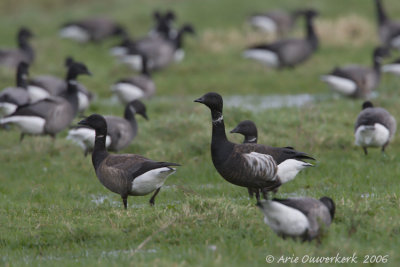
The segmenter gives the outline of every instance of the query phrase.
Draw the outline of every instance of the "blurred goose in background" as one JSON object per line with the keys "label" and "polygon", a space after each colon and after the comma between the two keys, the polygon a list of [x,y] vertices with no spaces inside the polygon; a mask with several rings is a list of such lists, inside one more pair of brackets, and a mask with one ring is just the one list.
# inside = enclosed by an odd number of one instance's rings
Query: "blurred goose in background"
{"label": "blurred goose in background", "polygon": [[11,68],[16,68],[21,61],[31,64],[34,61],[35,55],[34,51],[29,42],[29,41],[33,36],[32,32],[28,29],[23,27],[18,31],[17,37],[18,49],[4,49],[0,48],[0,66],[5,66]]}
{"label": "blurred goose in background", "polygon": [[29,95],[27,91],[27,82],[29,71],[28,73],[29,65],[24,62],[19,62],[16,73],[16,87],[8,87],[0,92],[0,117],[6,116],[14,113],[19,106],[27,105],[30,101]]}
{"label": "blurred goose in background", "polygon": [[141,55],[145,55],[148,60],[148,66],[149,70],[156,70],[164,68],[173,62],[178,62],[184,59],[183,40],[183,36],[188,33],[193,35],[195,32],[192,26],[188,24],[186,24],[179,29],[176,37],[172,40],[166,39],[160,36],[156,37],[148,37],[135,41],[128,49],[128,53],[121,57],[121,61],[135,70],[141,71],[142,61]]}
{"label": "blurred goose in background", "polygon": [[68,127],[78,112],[78,101],[76,81],[77,76],[83,74],[91,75],[89,71],[84,64],[75,62],[69,66],[67,77],[67,90],[61,97],[50,97],[31,104],[21,106],[12,114],[4,118],[0,119],[0,125],[13,124],[20,128],[21,132],[20,142],[22,141],[25,134],[42,135],[49,135],[55,139],[56,134]]}
{"label": "blurred goose in background", "polygon": [[124,28],[119,24],[108,18],[104,17],[93,17],[85,19],[78,21],[74,21],[66,23],[62,26],[59,32],[60,37],[74,40],[82,43],[91,42],[99,42],[104,40],[107,38],[115,36],[126,36],[126,32]]}
{"label": "blurred goose in background", "polygon": [[[111,151],[115,151],[117,152],[129,146],[132,141],[136,136],[138,131],[138,127],[135,115],[138,114],[142,116],[147,120],[146,107],[140,100],[134,100],[126,105],[124,114],[124,118],[113,116],[104,116],[108,126],[107,129],[106,146]],[[85,127],[77,127],[70,130],[66,139],[72,140],[84,149],[85,156],[93,150],[95,141],[95,133],[94,129]]]}
{"label": "blurred goose in background", "polygon": [[302,15],[302,11],[298,10],[291,12],[287,12],[283,10],[272,10],[265,13],[258,13],[251,15],[248,20],[251,25],[256,28],[268,33],[278,35],[276,36],[282,37],[286,35],[293,28],[296,21],[299,16]]}
{"label": "blurred goose in background", "polygon": [[154,205],[156,196],[165,182],[169,175],[173,174],[177,170],[170,166],[180,166],[176,163],[164,162],[159,162],[151,160],[139,155],[131,154],[109,154],[106,149],[105,145],[107,132],[107,121],[100,115],[94,114],[79,122],[79,125],[86,126],[95,129],[95,144],[92,156],[92,162],[97,176],[100,181],[106,188],[115,193],[121,195],[125,209],[127,209],[127,199],[129,195],[134,196],[141,196],[146,195],[154,191],[154,193],[150,200],[150,205]]}
{"label": "blurred goose in background", "polygon": [[119,101],[125,105],[130,102],[137,99],[147,99],[151,97],[155,94],[156,88],[154,82],[152,81],[150,73],[147,66],[148,61],[146,56],[142,54],[141,60],[142,58],[142,66],[140,75],[136,75],[131,77],[123,78],[119,80],[111,86],[111,91],[118,97]]}
{"label": "blurred goose in background", "polygon": [[211,110],[212,126],[211,154],[213,163],[218,172],[224,179],[233,184],[244,187],[258,189],[256,193],[257,200],[260,200],[260,192],[263,193],[264,198],[267,198],[267,192],[274,190],[283,184],[295,178],[298,172],[303,169],[313,165],[303,161],[307,159],[315,160],[303,152],[297,151],[291,148],[280,148],[251,143],[241,144],[236,144],[229,141],[226,136],[222,110],[223,110],[223,99],[219,94],[211,92],[194,101],[204,104]]}
{"label": "blurred goose in background", "polygon": [[256,204],[264,214],[264,222],[271,227],[274,232],[285,239],[287,237],[300,238],[304,241],[310,241],[315,238],[317,238],[322,234],[322,230],[331,224],[335,214],[335,203],[330,197],[323,197],[318,200],[313,198],[303,197],[298,198],[278,199],[266,200],[262,200]]}
{"label": "blurred goose in background", "polygon": [[348,65],[341,67],[337,67],[329,74],[321,76],[321,80],[329,85],[331,89],[346,96],[356,98],[361,98],[368,97],[372,91],[379,86],[381,70],[381,63],[384,57],[388,56],[389,50],[385,48],[378,47],[374,49],[373,54],[373,67],[368,67],[357,65]]}
{"label": "blurred goose in background", "polygon": [[313,23],[313,19],[317,16],[317,12],[313,10],[302,11],[306,19],[306,37],[303,39],[285,39],[269,44],[263,44],[252,46],[246,49],[243,54],[244,57],[256,60],[270,67],[277,68],[293,67],[307,60],[318,48],[318,38],[314,29]]}
{"label": "blurred goose in background", "polygon": [[354,129],[355,135],[355,144],[362,147],[366,156],[368,154],[367,147],[381,147],[383,152],[388,144],[392,139],[396,131],[397,126],[395,118],[385,109],[380,107],[374,107],[370,101],[365,101],[362,106],[362,110],[359,114],[356,120]]}
{"label": "blurred goose in background", "polygon": [[157,36],[160,35],[165,38],[171,40],[175,38],[177,33],[177,31],[174,27],[174,21],[176,20],[176,16],[174,12],[170,10],[168,10],[163,15],[160,11],[155,11],[153,14],[153,18],[155,22],[155,26],[154,27],[150,32],[151,37],[153,35]]}
{"label": "blurred goose in background", "polygon": [[257,132],[257,128],[254,122],[250,120],[243,120],[245,121],[241,121],[234,129],[229,132],[232,133],[238,133],[243,135],[244,137],[243,143],[257,143],[258,134]]}
{"label": "blurred goose in background", "polygon": [[[34,77],[29,80],[28,91],[32,101],[36,101],[52,96],[59,96],[65,93],[67,89],[67,85],[66,80],[55,76],[49,75],[40,75]],[[78,91],[78,108],[79,112],[84,112],[88,108],[90,103],[93,98],[93,94],[83,85],[80,83],[76,84]],[[65,65],[67,68],[76,61],[71,57],[67,57],[65,61]]]}
{"label": "blurred goose in background", "polygon": [[381,42],[383,46],[400,49],[400,21],[396,21],[390,20],[387,16],[382,4],[382,0],[375,0],[376,9],[377,13],[378,31],[379,37]]}
{"label": "blurred goose in background", "polygon": [[393,74],[397,76],[400,76],[400,58],[398,58],[398,59],[388,64],[383,65],[381,69],[381,71],[385,73],[389,73]]}

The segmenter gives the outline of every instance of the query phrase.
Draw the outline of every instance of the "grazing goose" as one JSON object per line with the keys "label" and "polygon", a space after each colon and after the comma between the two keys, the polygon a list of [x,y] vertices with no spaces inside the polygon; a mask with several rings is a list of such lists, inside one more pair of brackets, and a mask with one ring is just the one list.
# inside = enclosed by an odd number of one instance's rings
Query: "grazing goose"
{"label": "grazing goose", "polygon": [[379,47],[373,51],[373,67],[368,67],[357,65],[347,65],[343,67],[337,67],[329,74],[321,76],[321,80],[327,83],[331,88],[333,90],[347,96],[355,98],[359,98],[368,97],[373,90],[378,87],[380,81],[381,67],[381,62],[383,58],[388,55],[388,49]]}
{"label": "grazing goose", "polygon": [[0,49],[0,65],[6,66],[10,68],[16,68],[19,63],[23,61],[30,64],[34,61],[35,54],[33,48],[30,46],[29,41],[33,36],[32,32],[26,28],[21,28],[18,33],[17,36],[18,49]]}
{"label": "grazing goose", "polygon": [[138,75],[121,79],[111,86],[111,91],[117,96],[121,103],[126,104],[134,100],[139,99],[147,99],[151,97],[155,94],[156,88],[154,82],[152,81],[150,73],[147,66],[147,56],[142,55],[141,59],[142,59],[141,75]]}
{"label": "grazing goose", "polygon": [[261,13],[253,14],[249,19],[249,23],[256,28],[268,33],[275,34],[282,37],[288,33],[293,27],[297,18],[303,13],[300,11],[287,12],[282,10],[273,10],[265,13]]}
{"label": "grazing goose", "polygon": [[395,118],[385,109],[380,107],[374,107],[370,101],[365,101],[362,106],[362,110],[359,114],[356,121],[355,126],[355,144],[362,147],[366,156],[368,154],[367,147],[381,147],[383,152],[388,144],[392,139],[396,131],[396,127],[397,127]]}
{"label": "grazing goose", "polygon": [[[148,120],[145,104],[138,100],[134,100],[126,105],[124,114],[124,118],[113,116],[104,116],[107,123],[106,147],[111,151],[115,151],[117,152],[127,147],[137,135],[138,130],[138,126],[136,121],[135,114],[139,114]],[[86,156],[88,152],[93,150],[95,138],[95,130],[85,127],[77,127],[70,130],[66,138],[74,141],[83,148]],[[107,140],[109,140],[109,144],[107,144]]]}
{"label": "grazing goose", "polygon": [[391,73],[397,76],[400,76],[400,58],[391,63],[383,65],[381,69],[381,71],[387,73]]}
{"label": "grazing goose", "polygon": [[243,54],[244,57],[254,59],[270,67],[278,68],[293,67],[307,60],[318,48],[318,39],[313,26],[313,20],[316,15],[317,17],[317,12],[312,10],[303,11],[306,19],[306,39],[285,39],[269,44],[265,44],[257,45],[247,48]]}
{"label": "grazing goose", "polygon": [[305,153],[297,151],[291,148],[279,148],[263,145],[250,143],[244,144],[236,144],[229,141],[226,136],[222,111],[223,109],[223,99],[219,94],[211,92],[206,94],[200,98],[194,101],[205,105],[211,110],[212,124],[212,130],[211,153],[213,163],[218,172],[224,179],[233,184],[244,187],[259,189],[256,193],[257,200],[259,200],[259,192],[261,191],[266,199],[268,191],[274,190],[282,184],[294,179],[298,172],[307,167],[312,165],[303,161],[305,159],[314,159]]}
{"label": "grazing goose", "polygon": [[393,21],[388,18],[385,11],[384,10],[381,0],[375,0],[376,7],[377,13],[378,31],[379,37],[383,46],[400,49],[400,21]]}
{"label": "grazing goose", "polygon": [[66,128],[72,121],[75,117],[78,111],[78,100],[76,82],[77,75],[84,74],[91,75],[85,65],[75,62],[69,68],[67,76],[67,81],[68,85],[67,90],[61,97],[50,97],[34,103],[19,107],[14,113],[0,120],[0,125],[14,124],[20,128],[21,132],[21,136],[20,141],[22,141],[25,134],[44,135],[49,135],[54,138],[56,134]]}
{"label": "grazing goose", "polygon": [[256,205],[260,208],[264,215],[264,222],[271,227],[273,231],[283,238],[289,237],[296,238],[300,238],[304,241],[310,241],[315,238],[317,238],[322,234],[322,230],[331,224],[335,213],[335,203],[330,197],[323,197],[318,200],[313,198],[302,197],[300,198],[277,199],[267,200],[263,200]]}
{"label": "grazing goose", "polygon": [[[30,96],[33,101],[37,101],[46,98],[50,96],[59,96],[65,93],[67,89],[67,84],[65,80],[55,76],[49,75],[40,75],[34,77],[29,80],[28,91]],[[92,93],[84,86],[80,83],[77,83],[78,95],[78,108],[79,112],[84,112],[88,108],[91,101],[93,97]],[[67,57],[65,61],[65,65],[67,68],[76,61],[71,57]]]}
{"label": "grazing goose", "polygon": [[257,143],[257,141],[258,135],[256,126],[254,122],[250,120],[245,120],[241,122],[234,128],[234,129],[229,132],[232,133],[238,133],[244,135],[244,138],[243,143]]}
{"label": "grazing goose", "polygon": [[82,43],[89,42],[98,42],[102,41],[107,38],[114,36],[126,36],[126,31],[122,26],[106,17],[93,17],[85,19],[78,21],[68,22],[62,26],[59,32],[60,37],[74,40]]}
{"label": "grazing goose", "polygon": [[148,66],[149,70],[156,70],[161,69],[173,62],[177,62],[181,61],[184,57],[183,42],[183,36],[187,33],[194,34],[194,30],[192,26],[188,24],[186,24],[178,30],[177,36],[173,40],[169,40],[162,37],[161,36],[149,37],[144,38],[133,43],[135,44],[128,47],[128,52],[125,56],[121,57],[121,61],[134,69],[140,71],[141,69],[137,67],[141,65],[142,60],[141,55],[147,56],[148,62]]}
{"label": "grazing goose", "polygon": [[94,114],[79,122],[78,124],[90,127],[95,130],[95,144],[92,156],[92,162],[97,176],[101,183],[108,189],[113,192],[121,195],[125,210],[127,207],[127,198],[129,195],[134,196],[143,196],[155,191],[149,202],[154,205],[156,195],[158,194],[167,177],[177,171],[170,166],[180,166],[179,164],[167,162],[158,162],[151,160],[139,155],[131,154],[109,154],[106,149],[105,143],[107,132],[107,125],[106,120],[100,115]]}
{"label": "grazing goose", "polygon": [[29,65],[23,61],[18,64],[16,75],[16,87],[10,87],[6,88],[0,92],[0,117],[6,116],[11,114],[15,112],[18,107],[24,105],[28,104],[30,102],[30,98],[28,93],[26,89],[27,87],[27,81]]}

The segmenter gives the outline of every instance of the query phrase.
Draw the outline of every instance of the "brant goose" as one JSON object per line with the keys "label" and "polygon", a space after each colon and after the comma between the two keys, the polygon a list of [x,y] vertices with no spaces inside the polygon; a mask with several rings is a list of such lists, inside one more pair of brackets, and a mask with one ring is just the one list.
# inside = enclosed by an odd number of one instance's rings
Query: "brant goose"
{"label": "brant goose", "polygon": [[132,45],[128,46],[128,52],[126,55],[121,57],[121,61],[136,70],[141,70],[137,67],[141,65],[141,55],[146,55],[148,60],[148,66],[149,70],[156,70],[161,69],[165,67],[174,61],[177,62],[181,61],[184,57],[183,42],[183,36],[188,33],[194,34],[195,32],[192,26],[186,23],[178,32],[176,37],[171,40],[166,39],[160,36],[151,37],[147,37],[137,41]]}
{"label": "brant goose", "polygon": [[153,18],[155,22],[155,26],[154,27],[150,32],[149,34],[158,36],[159,35],[167,39],[172,39],[176,37],[177,31],[173,26],[174,21],[176,20],[176,16],[174,12],[170,10],[168,10],[163,14],[156,10],[153,14]]}
{"label": "brant goose", "polygon": [[373,90],[378,87],[380,80],[381,68],[381,64],[383,57],[388,56],[389,50],[385,48],[379,47],[374,49],[373,54],[373,67],[368,67],[357,65],[347,65],[343,67],[336,67],[330,74],[324,75],[321,78],[322,81],[327,83],[333,90],[347,96],[355,98],[359,98],[368,97]]}
{"label": "brant goose", "polygon": [[100,181],[106,188],[115,193],[121,195],[125,210],[127,207],[127,199],[129,195],[134,196],[143,196],[155,191],[150,200],[150,205],[154,205],[156,195],[158,194],[167,177],[177,171],[170,166],[180,166],[179,164],[167,162],[158,162],[151,160],[139,155],[131,154],[109,154],[106,149],[105,143],[107,132],[107,125],[106,120],[100,115],[94,114],[79,122],[78,124],[94,128],[96,136],[94,149],[92,155],[92,162],[97,176]]}
{"label": "brant goose", "polygon": [[313,26],[313,20],[316,15],[317,17],[317,12],[313,10],[308,10],[303,12],[306,19],[306,39],[285,39],[269,44],[264,44],[252,46],[246,49],[243,55],[246,58],[254,59],[270,67],[278,68],[293,67],[307,60],[318,48],[318,39]]}
{"label": "brant goose", "polygon": [[400,21],[394,21],[389,19],[386,14],[383,7],[382,2],[381,0],[375,0],[377,14],[378,30],[379,37],[381,42],[383,46],[400,49]]}
{"label": "brant goose", "polygon": [[362,110],[359,114],[355,123],[355,144],[358,146],[362,146],[366,156],[368,154],[367,147],[381,147],[383,152],[393,137],[396,131],[396,121],[394,117],[385,109],[380,107],[374,107],[370,101],[365,101],[362,106]]}
{"label": "brant goose", "polygon": [[243,135],[244,137],[243,143],[257,143],[257,141],[258,135],[256,126],[254,122],[250,120],[243,120],[245,121],[241,121],[234,129],[229,132],[232,133],[238,133]]}
{"label": "brant goose", "polygon": [[296,238],[300,238],[304,241],[310,241],[315,238],[317,238],[322,234],[322,230],[331,224],[335,213],[335,203],[330,197],[323,197],[318,200],[313,198],[304,197],[298,198],[263,200],[256,204],[260,208],[264,215],[264,222],[271,227],[273,231],[283,238],[289,237]]}
{"label": "brant goose", "polygon": [[33,36],[32,32],[28,29],[23,27],[18,32],[17,37],[18,49],[0,49],[0,65],[6,66],[10,68],[16,68],[20,62],[24,61],[29,64],[33,62],[35,55],[33,48],[30,46],[29,41]]}
{"label": "brant goose", "polygon": [[0,125],[11,124],[17,125],[21,130],[21,136],[20,141],[24,139],[24,134],[49,135],[54,138],[56,134],[66,128],[72,121],[75,117],[78,111],[78,100],[76,82],[77,76],[81,74],[91,74],[84,64],[74,62],[69,68],[67,76],[67,81],[68,85],[67,90],[61,97],[50,97],[37,102],[19,107],[17,109],[13,114],[0,120]]}
{"label": "brant goose", "polygon": [[93,17],[77,21],[68,22],[62,26],[59,32],[60,37],[74,40],[82,43],[89,42],[98,42],[102,41],[107,38],[114,36],[126,36],[126,31],[122,26],[106,17]]}
{"label": "brant goose", "polygon": [[298,10],[291,12],[287,12],[283,10],[273,10],[265,13],[261,13],[253,14],[249,19],[249,23],[256,28],[268,33],[274,34],[282,37],[288,33],[293,27],[297,18],[304,12]]}
{"label": "brant goose", "polygon": [[244,187],[257,189],[256,196],[258,201],[260,197],[260,190],[263,194],[264,198],[267,198],[267,192],[274,190],[282,184],[294,179],[298,172],[312,164],[304,162],[305,159],[315,159],[305,153],[297,151],[292,148],[280,148],[257,144],[250,143],[242,144],[236,144],[229,141],[226,136],[222,110],[223,110],[223,99],[219,94],[211,92],[194,101],[205,105],[211,110],[212,124],[212,130],[211,153],[213,163],[218,172],[224,179],[233,184]]}
{"label": "brant goose", "polygon": [[[139,114],[148,120],[145,104],[138,100],[134,100],[126,105],[124,114],[124,118],[113,116],[104,116],[107,126],[106,147],[108,147],[110,151],[115,151],[117,152],[127,147],[137,135],[138,130],[138,126],[135,118],[135,114]],[[95,130],[80,126],[70,130],[68,134],[67,139],[73,140],[75,142],[83,148],[86,156],[88,152],[92,151],[95,143]],[[109,140],[109,144],[107,144],[107,140]]]}
{"label": "brant goose", "polygon": [[29,65],[24,62],[19,62],[16,73],[16,87],[10,87],[6,88],[0,92],[0,117],[6,116],[11,114],[15,112],[18,107],[24,105],[28,104],[30,102],[30,98],[28,93],[26,89],[27,87],[27,82]]}
{"label": "brant goose", "polygon": [[[28,91],[32,100],[37,101],[46,98],[50,96],[57,96],[61,95],[65,93],[67,89],[67,84],[65,80],[55,76],[49,75],[41,75],[32,78],[29,80]],[[79,112],[84,112],[88,108],[90,103],[93,98],[93,94],[83,85],[81,83],[77,83],[78,95],[78,108]],[[67,68],[76,61],[71,57],[67,57],[65,61],[65,65]]]}
{"label": "brant goose", "polygon": [[111,86],[111,91],[117,96],[121,103],[126,104],[134,100],[139,99],[147,99],[151,97],[155,94],[156,88],[154,82],[152,81],[150,73],[147,66],[147,56],[142,55],[141,59],[142,63],[141,71],[141,75],[138,75],[121,79]]}

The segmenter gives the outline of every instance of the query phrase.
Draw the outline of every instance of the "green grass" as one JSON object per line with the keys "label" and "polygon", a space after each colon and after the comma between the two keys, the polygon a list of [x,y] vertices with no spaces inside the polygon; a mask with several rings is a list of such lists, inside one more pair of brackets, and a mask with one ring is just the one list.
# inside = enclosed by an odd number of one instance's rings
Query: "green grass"
{"label": "green grass", "polygon": [[[0,3],[0,46],[14,46],[14,34],[20,25],[29,25],[37,36],[33,42],[37,52],[37,60],[31,68],[31,75],[48,73],[64,76],[62,61],[68,54],[86,63],[94,75],[80,80],[98,95],[89,112],[122,115],[124,107],[110,103],[110,83],[132,72],[126,67],[119,65],[108,55],[108,48],[115,42],[110,40],[100,45],[81,45],[57,38],[56,28],[66,20],[96,14],[106,14],[127,25],[134,36],[144,35],[151,25],[150,13],[156,8],[177,10],[179,24],[190,20],[197,29],[197,37],[188,40],[185,61],[153,75],[157,86],[157,96],[146,102],[150,122],[139,118],[139,135],[124,152],[141,154],[150,158],[182,163],[177,173],[169,178],[157,198],[155,208],[148,205],[149,196],[128,198],[128,211],[123,210],[120,197],[106,190],[97,180],[89,157],[84,158],[81,150],[66,140],[66,131],[60,134],[55,142],[46,137],[27,137],[20,145],[18,131],[0,131],[0,266],[59,266],[265,266],[266,255],[281,256],[350,256],[357,252],[359,266],[365,255],[389,255],[387,265],[397,266],[399,261],[400,237],[400,182],[400,142],[396,136],[383,156],[378,149],[372,149],[366,158],[360,148],[354,146],[353,125],[363,101],[333,97],[324,84],[319,81],[319,76],[338,64],[351,63],[371,64],[371,51],[379,40],[356,47],[350,40],[344,40],[342,45],[321,40],[321,48],[306,64],[294,70],[277,71],[266,69],[254,62],[242,59],[240,54],[244,46],[252,44],[245,38],[257,36],[243,22],[250,12],[278,7],[296,8],[301,2],[287,0],[279,2],[226,0],[183,1],[139,0],[91,1],[17,1],[5,0]],[[210,156],[211,127],[209,109],[192,101],[208,91],[217,91],[225,97],[237,95],[318,94],[321,100],[303,107],[252,111],[226,106],[224,112],[227,130],[233,129],[240,120],[252,119],[259,127],[259,142],[275,146],[293,146],[312,155],[317,159],[316,166],[300,173],[295,180],[281,187],[277,197],[306,196],[318,198],[325,195],[335,199],[338,214],[321,243],[304,243],[279,239],[263,221],[263,216],[248,197],[245,189],[228,184],[215,171]],[[321,11],[319,21],[336,20],[341,16],[356,14],[376,28],[372,1],[313,1],[301,1]],[[385,75],[379,88],[379,97],[373,100],[375,104],[387,108],[396,118],[400,118],[398,86],[400,79]],[[0,89],[14,84],[14,71],[0,69]],[[385,0],[391,17],[400,12],[400,4],[394,0]],[[229,135],[230,140],[241,142],[241,136]],[[300,24],[295,34],[302,34]]]}

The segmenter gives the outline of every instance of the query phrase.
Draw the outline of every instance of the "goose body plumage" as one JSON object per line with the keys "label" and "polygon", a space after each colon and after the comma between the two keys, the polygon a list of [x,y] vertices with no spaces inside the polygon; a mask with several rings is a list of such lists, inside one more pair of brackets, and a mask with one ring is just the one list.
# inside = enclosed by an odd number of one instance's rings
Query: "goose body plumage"
{"label": "goose body plumage", "polygon": [[382,0],[375,0],[376,11],[377,13],[378,31],[379,37],[381,42],[383,46],[400,49],[400,21],[395,21],[390,19],[387,15],[383,7]]}
{"label": "goose body plumage", "polygon": [[5,66],[11,68],[17,68],[18,64],[22,62],[25,62],[29,64],[33,62],[35,57],[35,54],[33,49],[29,42],[33,35],[29,29],[25,28],[21,28],[18,32],[17,37],[18,49],[0,49],[0,66]]}

